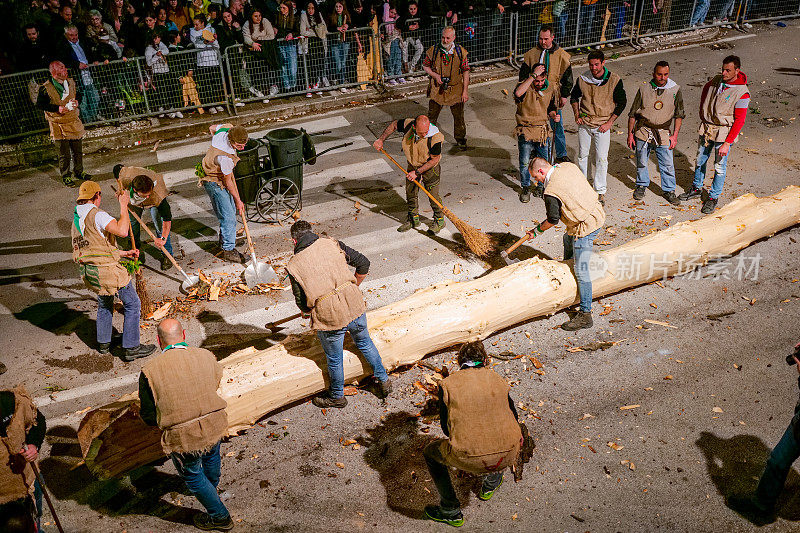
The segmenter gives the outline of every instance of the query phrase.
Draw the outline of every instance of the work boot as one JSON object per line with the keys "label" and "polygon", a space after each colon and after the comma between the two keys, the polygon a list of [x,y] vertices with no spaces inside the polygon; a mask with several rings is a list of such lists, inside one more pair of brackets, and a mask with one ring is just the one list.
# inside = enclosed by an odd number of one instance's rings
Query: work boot
{"label": "work boot", "polygon": [[405,232],[416,228],[420,226],[420,220],[418,215],[409,215],[407,221],[397,228],[397,232]]}
{"label": "work boot", "polygon": [[392,391],[393,387],[390,378],[385,381],[377,383],[377,395],[379,399],[383,399],[387,398]]}
{"label": "work boot", "polygon": [[712,214],[715,210],[717,205],[718,199],[712,198],[709,197],[703,204],[701,209],[701,213],[706,214]]}
{"label": "work boot", "polygon": [[463,515],[460,510],[454,515],[448,515],[444,513],[440,506],[435,506],[429,505],[425,507],[424,516],[427,519],[447,524],[454,527],[461,527],[464,523]]}
{"label": "work boot", "polygon": [[67,173],[67,174],[62,175],[62,183],[66,186],[72,188],[77,187],[78,183],[74,177],[71,173]]}
{"label": "work boot", "polygon": [[492,490],[484,490],[483,485],[477,497],[483,501],[487,501],[491,499],[494,493],[501,485],[502,485],[503,481],[502,478],[500,484]]}
{"label": "work boot", "polygon": [[681,202],[677,195],[672,191],[668,191],[670,192],[664,192],[662,196],[666,200],[671,204],[674,205],[680,205]]}
{"label": "work boot", "polygon": [[468,148],[466,139],[460,139],[458,140],[457,141],[457,145],[460,150],[465,150]]}
{"label": "work boot", "polygon": [[428,232],[432,234],[436,234],[440,231],[445,227],[445,221],[443,217],[439,216],[434,216],[433,224],[429,226]]}
{"label": "work boot", "polygon": [[86,181],[92,180],[92,176],[86,172],[85,171],[81,171],[80,173],[76,175],[77,179],[81,180]]}
{"label": "work boot", "polygon": [[561,325],[561,328],[566,331],[574,331],[589,328],[593,326],[593,322],[591,312],[578,311],[569,321]]}
{"label": "work boot", "polygon": [[166,255],[162,254],[160,261],[160,267],[162,271],[170,270],[169,269],[173,266],[172,262],[168,259]]}
{"label": "work boot", "polygon": [[124,349],[121,358],[124,362],[131,362],[136,359],[145,357],[151,354],[155,351],[156,347],[154,344],[139,344],[137,347]]}
{"label": "work boot", "polygon": [[524,186],[523,186],[521,191],[519,194],[519,198],[520,202],[524,203],[528,203],[530,200],[530,187]]}
{"label": "work boot", "polygon": [[245,256],[240,252],[236,249],[231,250],[223,250],[222,255],[222,259],[229,262],[244,264],[247,260]]}
{"label": "work boot", "polygon": [[637,186],[634,191],[633,194],[633,199],[636,200],[641,200],[644,198],[646,191],[646,187],[644,186]]}
{"label": "work boot", "polygon": [[534,188],[532,193],[534,197],[541,198],[543,198],[544,192],[544,186],[541,184],[539,184]]}
{"label": "work boot", "polygon": [[735,495],[728,497],[727,502],[728,507],[752,521],[756,526],[760,527],[771,523],[775,521],[775,514],[774,510],[766,509],[757,502],[755,498],[748,496]]}
{"label": "work boot", "polygon": [[98,343],[97,348],[97,352],[100,354],[107,354],[111,351],[110,350],[111,343]]}
{"label": "work boot", "polygon": [[228,531],[234,528],[234,524],[230,516],[223,520],[218,520],[212,519],[208,514],[202,513],[204,514],[196,514],[193,519],[194,525],[199,529],[206,531],[211,531],[215,530],[220,531]]}
{"label": "work boot", "polygon": [[330,397],[330,393],[326,391],[322,394],[313,398],[312,403],[314,405],[321,408],[344,408],[348,403],[346,397],[336,398]]}
{"label": "work boot", "polygon": [[696,197],[700,197],[702,193],[702,189],[693,187],[687,190],[683,194],[678,195],[678,199],[682,201],[686,201]]}
{"label": "work boot", "polygon": [[557,157],[555,160],[556,164],[557,163],[571,162],[571,159],[567,156],[563,156],[561,157]]}
{"label": "work boot", "polygon": [[598,197],[598,199],[602,206],[605,206],[605,194],[599,194]]}

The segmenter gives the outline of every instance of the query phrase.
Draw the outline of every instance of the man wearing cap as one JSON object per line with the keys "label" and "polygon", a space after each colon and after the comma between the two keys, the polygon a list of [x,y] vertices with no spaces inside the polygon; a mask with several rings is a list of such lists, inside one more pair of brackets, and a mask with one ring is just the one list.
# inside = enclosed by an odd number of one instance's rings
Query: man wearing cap
{"label": "man wearing cap", "polygon": [[129,204],[129,194],[118,194],[121,215],[118,221],[100,209],[101,197],[100,185],[91,181],[86,181],[80,187],[71,228],[73,259],[79,266],[79,270],[86,287],[98,294],[98,308],[96,322],[98,352],[102,354],[109,353],[112,339],[112,320],[115,295],[123,302],[124,321],[122,339],[122,360],[126,362],[149,355],[156,349],[154,344],[140,344],[140,320],[141,304],[131,277],[126,269],[120,262],[121,258],[136,258],[139,250],[121,251],[115,245],[115,238],[128,236],[129,216],[127,208]]}
{"label": "man wearing cap", "polygon": [[[66,67],[61,61],[53,61],[49,66],[51,77],[41,86],[36,104],[39,109],[43,110],[50,129],[50,134],[57,148],[59,168],[63,184],[69,187],[74,187],[78,185],[76,180],[88,180],[92,177],[83,170],[82,139],[84,135],[84,127],[80,118],[79,105],[80,94],[78,85],[69,75]],[[70,172],[70,163],[72,163],[72,172]]]}
{"label": "man wearing cap", "polygon": [[247,259],[235,248],[236,242],[237,211],[244,219],[246,215],[246,208],[240,198],[233,171],[239,160],[236,150],[243,150],[248,140],[247,132],[244,127],[227,124],[211,125],[212,142],[203,159],[195,168],[199,179],[198,186],[204,187],[211,201],[214,213],[219,221],[219,242],[222,249],[222,258],[229,262],[244,263]]}
{"label": "man wearing cap", "polygon": [[[413,119],[404,119],[393,121],[373,144],[378,151],[382,150],[384,141],[395,131],[403,132],[402,147],[408,163],[407,170],[406,194],[408,211],[407,220],[396,231],[405,232],[420,225],[418,201],[419,190],[416,180],[420,180],[427,191],[441,204],[439,189],[441,168],[440,164],[444,136],[426,115],[420,115]],[[428,230],[434,234],[439,232],[445,225],[443,212],[437,203],[430,199],[430,204],[433,211],[433,223]]]}
{"label": "man wearing cap", "polygon": [[[162,175],[146,168],[118,165],[113,168],[113,173],[118,182],[120,191],[127,191],[129,198],[131,209],[135,209],[140,218],[145,208],[149,208],[151,217],[154,224],[157,241],[153,244],[160,249],[165,249],[169,254],[173,254],[171,239],[171,231],[172,217],[171,208],[167,198],[169,194]],[[137,249],[141,249],[140,233],[141,229],[138,220],[132,219],[131,224],[133,236]],[[161,270],[167,270],[173,265],[165,255],[161,255]],[[145,256],[141,253],[139,257],[141,264],[145,263]]]}

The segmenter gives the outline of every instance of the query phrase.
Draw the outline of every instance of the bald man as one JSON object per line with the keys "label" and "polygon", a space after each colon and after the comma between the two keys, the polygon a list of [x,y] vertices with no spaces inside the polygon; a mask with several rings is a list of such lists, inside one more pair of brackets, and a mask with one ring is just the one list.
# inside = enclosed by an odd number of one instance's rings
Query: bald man
{"label": "bald man", "polygon": [[[418,194],[417,179],[421,179],[423,185],[441,205],[441,199],[439,191],[441,169],[440,164],[444,136],[426,115],[420,115],[413,119],[404,119],[393,121],[373,144],[376,150],[382,150],[384,142],[393,132],[398,131],[403,132],[402,147],[407,160],[407,175],[406,192],[408,211],[408,220],[398,227],[398,232],[404,232],[420,226],[420,221],[418,211]],[[430,202],[433,212],[433,222],[429,227],[429,233],[436,234],[444,228],[445,222],[442,210],[431,198]]]}
{"label": "bald man", "polygon": [[200,529],[226,531],[233,528],[234,524],[227,509],[217,493],[221,467],[220,444],[228,426],[225,401],[216,393],[222,377],[222,367],[211,352],[202,348],[188,347],[182,325],[176,319],[164,319],[157,328],[158,340],[162,353],[143,366],[139,379],[140,417],[149,425],[162,429],[161,442],[164,452],[170,456],[177,471],[189,489],[206,509],[208,513],[195,515],[193,524]]}
{"label": "bald man", "polygon": [[430,99],[428,112],[431,122],[436,123],[443,107],[449,107],[453,116],[454,124],[454,136],[460,149],[465,149],[467,145],[464,112],[465,105],[469,98],[468,91],[470,76],[470,68],[468,62],[466,49],[460,45],[455,43],[456,33],[453,26],[448,26],[443,29],[440,43],[430,47],[426,52],[423,61],[423,69],[428,75],[430,79],[427,95]]}

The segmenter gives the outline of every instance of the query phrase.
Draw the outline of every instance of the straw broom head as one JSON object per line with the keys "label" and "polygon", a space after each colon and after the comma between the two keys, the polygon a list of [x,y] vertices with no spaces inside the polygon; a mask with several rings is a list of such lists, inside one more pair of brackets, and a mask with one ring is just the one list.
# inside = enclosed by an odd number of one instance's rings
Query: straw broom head
{"label": "straw broom head", "polygon": [[480,257],[487,257],[490,252],[494,250],[494,246],[489,236],[460,219],[447,208],[442,206],[443,213],[454,225],[462,235],[468,248],[476,255]]}

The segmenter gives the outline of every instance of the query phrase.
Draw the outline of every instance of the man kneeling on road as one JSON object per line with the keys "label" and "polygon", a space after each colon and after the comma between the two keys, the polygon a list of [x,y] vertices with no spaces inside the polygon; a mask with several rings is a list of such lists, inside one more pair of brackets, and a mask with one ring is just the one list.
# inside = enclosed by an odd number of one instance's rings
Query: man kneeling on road
{"label": "man kneeling on road", "polygon": [[503,471],[514,464],[523,442],[522,434],[509,386],[497,373],[486,367],[487,355],[481,341],[462,345],[458,354],[459,370],[440,382],[439,403],[442,430],[448,438],[434,441],[425,448],[423,453],[429,470],[440,496],[440,506],[425,506],[425,518],[458,527],[464,524],[462,512],[450,477],[449,466],[485,477],[478,498],[488,501],[503,481]]}
{"label": "man kneeling on road", "polygon": [[[344,394],[344,364],[343,345],[345,332],[349,332],[356,346],[370,365],[377,380],[378,396],[385,399],[391,391],[391,383],[377,349],[369,335],[366,316],[366,305],[359,286],[368,273],[370,262],[365,256],[350,248],[340,241],[316,235],[307,221],[299,220],[291,226],[290,232],[294,245],[294,255],[285,267],[289,275],[296,302],[303,314],[310,314],[312,329],[316,330],[327,360],[329,379],[329,391],[313,399],[313,405],[323,408],[335,407],[342,408],[348,404]],[[348,267],[355,267],[354,276]]]}
{"label": "man kneeling on road", "polygon": [[223,124],[211,126],[212,142],[202,161],[196,168],[199,181],[198,185],[204,187],[211,201],[214,213],[219,221],[219,242],[224,260],[237,263],[244,263],[246,259],[235,247],[236,243],[237,211],[242,217],[246,217],[246,208],[240,198],[233,171],[239,160],[237,150],[243,150],[248,140],[247,132],[244,127]]}
{"label": "man kneeling on road", "polygon": [[221,466],[220,443],[227,430],[228,424],[226,411],[227,403],[216,393],[224,372],[213,353],[203,348],[189,347],[185,340],[185,331],[176,319],[165,319],[158,326],[158,342],[163,352],[143,366],[139,379],[140,417],[149,425],[162,429],[161,442],[164,452],[170,456],[177,471],[189,489],[206,509],[208,514],[195,514],[194,523],[199,529],[228,531],[234,527],[230,514],[217,493]]}
{"label": "man kneeling on road", "polygon": [[[119,190],[129,192],[131,209],[135,209],[141,218],[144,208],[148,208],[155,227],[155,233],[158,239],[154,244],[160,249],[165,249],[168,253],[173,254],[173,250],[170,233],[171,233],[172,217],[171,208],[167,198],[169,194],[161,174],[146,168],[125,166],[118,164],[113,169],[113,173],[119,184]],[[141,250],[140,227],[138,220],[131,220],[131,227],[133,231],[133,237],[137,249]],[[173,265],[163,253],[160,259],[162,270],[168,270]],[[140,254],[139,259],[143,265],[145,261],[145,254]]]}
{"label": "man kneeling on road", "polygon": [[79,266],[81,276],[87,288],[97,293],[98,308],[96,322],[98,352],[102,354],[109,353],[112,339],[112,320],[115,295],[119,297],[124,307],[124,320],[122,340],[123,354],[121,358],[126,362],[149,355],[156,349],[154,344],[140,344],[140,323],[141,303],[130,275],[120,261],[124,257],[136,259],[139,250],[121,251],[115,245],[116,237],[128,237],[129,219],[129,196],[123,193],[118,196],[121,214],[118,221],[100,209],[101,195],[100,187],[96,182],[85,181],[80,186],[71,229],[73,259]]}
{"label": "man kneeling on road", "polygon": [[591,314],[592,284],[589,267],[594,241],[602,228],[606,218],[604,210],[595,191],[577,166],[571,163],[562,163],[552,166],[545,159],[535,158],[530,162],[530,173],[533,179],[544,186],[544,198],[547,215],[547,220],[526,233],[533,239],[560,222],[564,222],[566,229],[563,239],[565,261],[574,258],[574,270],[577,281],[580,303],[579,311],[571,319],[560,327],[568,332],[592,327],[593,323]]}
{"label": "man kneeling on road", "polygon": [[[408,220],[398,227],[397,231],[404,232],[419,226],[418,201],[419,192],[416,180],[421,180],[422,184],[441,205],[441,198],[439,191],[441,168],[440,164],[444,137],[435,125],[431,124],[429,118],[424,115],[420,115],[413,119],[396,120],[390,123],[382,134],[373,144],[376,150],[382,150],[384,141],[395,131],[403,132],[402,147],[408,163],[407,172],[406,194],[408,210]],[[429,198],[433,213],[433,223],[428,230],[432,233],[438,233],[445,225],[444,216],[442,210],[433,200]]]}

